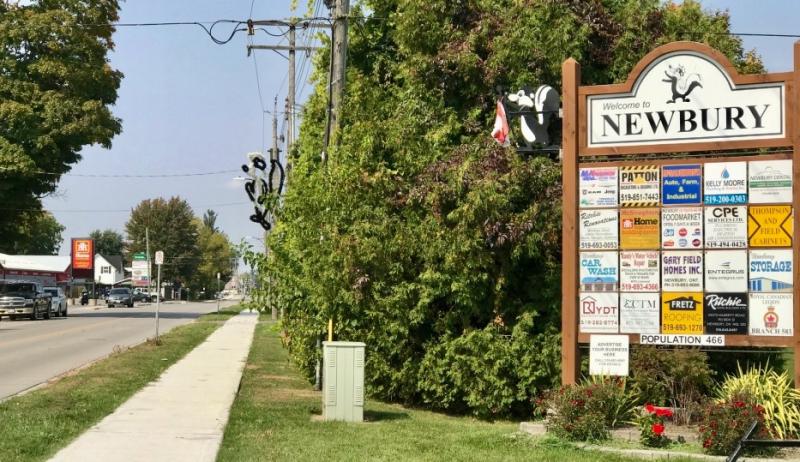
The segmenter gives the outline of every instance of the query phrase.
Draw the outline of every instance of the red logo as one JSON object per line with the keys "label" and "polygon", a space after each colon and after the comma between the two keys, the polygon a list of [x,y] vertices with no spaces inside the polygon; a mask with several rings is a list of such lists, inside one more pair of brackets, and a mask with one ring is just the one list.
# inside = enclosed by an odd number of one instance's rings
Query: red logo
{"label": "red logo", "polygon": [[692,242],[693,246],[695,247],[699,247],[701,243],[699,239],[694,239]]}
{"label": "red logo", "polygon": [[687,235],[688,233],[687,229],[685,228],[680,228],[679,233],[680,236],[683,237]]}

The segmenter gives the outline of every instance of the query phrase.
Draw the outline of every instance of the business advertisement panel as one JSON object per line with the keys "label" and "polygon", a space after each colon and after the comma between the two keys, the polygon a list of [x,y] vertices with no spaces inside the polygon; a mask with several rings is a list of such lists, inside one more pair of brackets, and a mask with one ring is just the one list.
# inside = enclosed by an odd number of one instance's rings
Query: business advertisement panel
{"label": "business advertisement panel", "polygon": [[749,191],[749,199],[750,203],[792,203],[792,160],[769,160],[767,161],[749,161],[749,179],[748,183]]}
{"label": "business advertisement panel", "polygon": [[689,165],[667,165],[662,167],[662,205],[698,205],[702,203],[701,189],[702,183],[702,169],[700,164],[693,164]]}
{"label": "business advertisement panel", "polygon": [[662,268],[662,290],[666,292],[699,292],[703,290],[703,251],[664,251],[662,254],[661,264]]}
{"label": "business advertisement panel", "polygon": [[746,292],[748,285],[748,258],[747,251],[743,250],[719,250],[715,251],[706,251],[704,264],[705,272],[705,285],[704,287],[706,292]]}
{"label": "business advertisement panel", "polygon": [[747,162],[727,162],[725,163],[707,163],[704,167],[704,182],[703,187],[704,199],[704,203],[710,205],[720,205],[743,204],[747,203]]}
{"label": "business advertisement panel", "polygon": [[629,371],[629,337],[625,335],[592,335],[590,338],[589,369],[590,375],[617,376],[627,376]]}
{"label": "business advertisement panel", "polygon": [[624,292],[620,294],[620,333],[627,333],[656,334],[660,333],[659,316],[660,293],[626,293]]}
{"label": "business advertisement panel", "polygon": [[73,238],[71,247],[72,251],[72,266],[73,270],[94,270],[94,243],[93,239],[83,239]]}
{"label": "business advertisement panel", "polygon": [[704,232],[706,249],[724,249],[728,248],[737,249],[743,249],[747,248],[748,237],[747,228],[747,206],[716,206],[714,207],[705,207],[705,228]]}
{"label": "business advertisement panel", "polygon": [[660,244],[660,212],[658,208],[630,208],[620,210],[620,221],[621,225],[620,234],[620,249],[658,249]]}
{"label": "business advertisement panel", "polygon": [[773,336],[793,336],[793,294],[779,293],[751,293],[749,298],[750,306],[749,329],[750,335]]}
{"label": "business advertisement panel", "polygon": [[617,249],[618,245],[618,214],[617,210],[588,210],[579,212],[579,233],[580,239],[579,246],[580,250],[602,250]]}
{"label": "business advertisement panel", "polygon": [[599,167],[595,168],[581,168],[579,174],[579,205],[581,208],[586,207],[616,207],[618,204],[618,171],[617,167]]}
{"label": "business advertisement panel", "polygon": [[767,250],[751,250],[749,253],[749,290],[752,292],[787,292],[791,293],[793,290],[793,251],[790,249],[771,249]]}
{"label": "business advertisement panel", "polygon": [[662,248],[667,249],[698,249],[702,248],[703,240],[703,211],[702,207],[686,207],[682,208],[662,208]]}
{"label": "business advertisement panel", "polygon": [[617,252],[580,252],[580,287],[582,292],[606,292],[617,291],[619,286],[619,278],[618,257]]}
{"label": "business advertisement panel", "polygon": [[682,292],[678,293],[662,293],[662,323],[661,334],[703,334],[703,294],[699,292]]}
{"label": "business advertisement panel", "polygon": [[580,333],[619,333],[618,293],[611,293],[596,292],[594,293],[581,293],[579,304],[580,308],[579,329]]}
{"label": "business advertisement panel", "polygon": [[620,290],[627,292],[656,292],[660,291],[660,253],[657,251],[624,251],[620,253]]}
{"label": "business advertisement panel", "polygon": [[623,207],[650,207],[657,206],[660,201],[660,167],[654,166],[629,166],[620,168],[620,186],[619,184],[620,204]]}
{"label": "business advertisement panel", "polygon": [[792,247],[793,225],[792,205],[775,205],[773,206],[750,206],[748,210],[748,223],[749,247]]}
{"label": "business advertisement panel", "polygon": [[704,322],[706,334],[739,335],[746,335],[748,332],[748,321],[749,317],[748,308],[748,295],[745,291],[735,293],[706,293],[704,297]]}

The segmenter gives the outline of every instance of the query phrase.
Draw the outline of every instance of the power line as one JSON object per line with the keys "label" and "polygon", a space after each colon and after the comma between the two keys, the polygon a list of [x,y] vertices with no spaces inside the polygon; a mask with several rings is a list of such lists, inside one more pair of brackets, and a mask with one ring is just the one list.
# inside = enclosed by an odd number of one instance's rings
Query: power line
{"label": "power line", "polygon": [[[238,27],[248,22],[246,21],[227,19],[220,19],[212,22],[194,21],[153,22],[131,23],[86,24],[77,24],[83,27],[155,27],[180,26],[196,26],[201,28],[209,37],[213,42],[219,45],[223,45],[229,43],[238,32],[248,32],[247,28]],[[223,38],[217,38],[214,34],[214,28],[220,24],[234,24],[233,29],[227,37]]]}
{"label": "power line", "polygon": [[[63,209],[59,210],[55,209],[16,208],[0,208],[0,211],[32,212],[68,213],[130,213],[133,208],[125,209]],[[210,204],[195,204],[192,208],[209,208],[216,207],[216,208],[237,206],[242,205],[251,205],[251,202],[234,202],[232,203]]]}
{"label": "power line", "polygon": [[[64,176],[91,178],[135,178],[139,179],[150,178],[169,178],[188,177],[205,176],[236,173],[239,173],[239,170],[225,170],[201,172],[170,174],[102,174],[104,173],[90,174],[62,173],[37,170],[29,173],[41,175]],[[0,167],[0,171],[13,171],[17,173],[16,169],[9,167]]]}

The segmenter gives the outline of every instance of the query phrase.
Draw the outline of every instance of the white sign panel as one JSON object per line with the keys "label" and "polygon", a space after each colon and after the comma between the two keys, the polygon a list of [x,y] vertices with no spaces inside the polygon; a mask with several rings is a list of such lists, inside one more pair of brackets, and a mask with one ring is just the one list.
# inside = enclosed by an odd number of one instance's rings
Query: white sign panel
{"label": "white sign panel", "polygon": [[660,293],[626,293],[624,292],[620,294],[620,333],[645,333],[658,334],[660,331]]}
{"label": "white sign panel", "polygon": [[579,327],[581,333],[619,333],[618,293],[605,293],[597,292],[595,293],[580,293],[580,312]]}
{"label": "white sign panel", "polygon": [[164,261],[164,252],[162,251],[156,251],[155,256],[155,261],[156,265],[162,265]]}
{"label": "white sign panel", "polygon": [[702,248],[703,240],[703,211],[702,207],[687,207],[671,208],[662,208],[662,248],[667,249],[697,249]]}
{"label": "white sign panel", "polygon": [[618,247],[619,226],[618,223],[618,214],[617,210],[593,210],[589,211],[580,211],[579,218],[580,250],[592,250],[615,249]]}
{"label": "white sign panel", "polygon": [[752,292],[787,292],[791,293],[793,290],[793,249],[772,249],[770,250],[751,250],[749,256],[749,290]]}
{"label": "white sign panel", "polygon": [[742,249],[747,248],[748,235],[747,230],[747,206],[714,206],[716,207],[705,207],[705,247],[708,249],[716,249],[733,248]]}
{"label": "white sign panel", "polygon": [[788,203],[792,202],[792,160],[773,160],[771,161],[749,161],[749,189],[750,203]]}
{"label": "white sign panel", "polygon": [[703,187],[704,203],[710,205],[722,205],[743,204],[747,203],[747,162],[729,162],[727,163],[707,163],[704,167],[704,183]]}
{"label": "white sign panel", "polygon": [[580,281],[581,291],[592,292],[596,292],[614,291],[618,290],[619,279],[618,258],[617,252],[580,252]]}
{"label": "white sign panel", "polygon": [[793,295],[782,293],[750,293],[750,302],[749,331],[750,335],[773,336],[793,336]]}
{"label": "white sign panel", "polygon": [[629,372],[629,337],[626,335],[590,335],[589,369],[590,375],[619,376],[627,376]]}
{"label": "white sign panel", "polygon": [[741,250],[722,250],[718,251],[706,251],[704,264],[705,272],[705,292],[746,292],[748,285],[748,258],[747,251]]}
{"label": "white sign panel", "polygon": [[660,266],[660,253],[657,251],[624,251],[620,253],[620,290],[627,292],[656,292],[660,291],[660,279],[661,275]]}
{"label": "white sign panel", "polygon": [[141,287],[148,286],[150,282],[149,269],[149,262],[146,260],[133,260],[131,266],[132,264],[132,285],[137,287]]}
{"label": "white sign panel", "polygon": [[657,206],[660,201],[660,168],[657,166],[628,166],[620,168],[620,184],[619,189],[620,205],[624,207],[650,207]]}
{"label": "white sign panel", "polygon": [[702,251],[664,251],[662,254],[662,291],[667,292],[698,292],[703,290],[703,255]]}
{"label": "white sign panel", "polygon": [[581,168],[579,174],[579,207],[616,207],[618,204],[618,171],[617,167],[598,167],[596,168]]}
{"label": "white sign panel", "polygon": [[631,93],[593,95],[588,97],[587,112],[588,148],[681,143],[702,143],[730,140],[761,140],[785,137],[785,85],[781,83],[749,85],[735,85],[721,65],[693,51],[678,51],[660,56],[638,77]]}
{"label": "white sign panel", "polygon": [[725,337],[722,335],[656,335],[644,334],[640,336],[640,344],[659,345],[688,346],[725,346]]}

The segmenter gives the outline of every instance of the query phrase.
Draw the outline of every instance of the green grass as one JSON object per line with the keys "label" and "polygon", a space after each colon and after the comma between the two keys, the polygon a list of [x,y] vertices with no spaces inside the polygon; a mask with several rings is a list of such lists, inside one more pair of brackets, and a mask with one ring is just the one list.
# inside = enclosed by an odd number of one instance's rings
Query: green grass
{"label": "green grass", "polygon": [[517,432],[518,424],[510,422],[489,423],[465,417],[456,417],[369,400],[365,410],[366,423],[317,422],[311,420],[321,410],[321,398],[296,371],[289,362],[272,323],[260,323],[257,327],[254,341],[243,377],[241,389],[233,406],[217,462],[235,462],[280,460],[303,461],[482,461],[581,461],[588,460],[604,462],[635,460],[612,454],[580,450],[570,444],[549,438],[533,438]]}
{"label": "green grass", "polygon": [[202,342],[228,318],[239,311],[228,309],[229,313],[220,315],[206,315],[191,323],[177,327],[160,337],[161,343],[158,347],[151,341],[127,350],[119,352],[49,386],[22,396],[0,403],[0,462],[24,462],[45,460],[110,413],[148,383],[159,377],[162,372]]}

